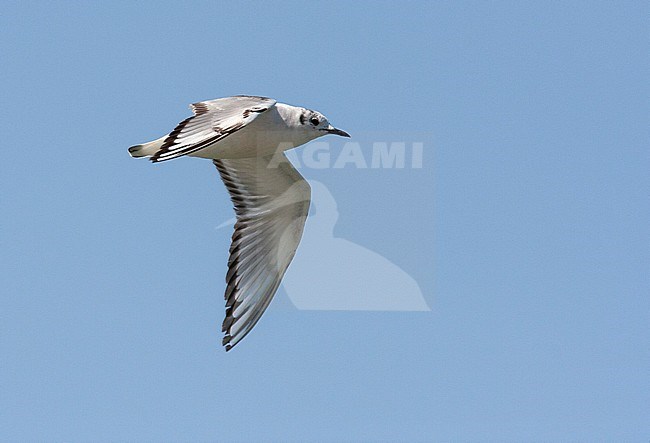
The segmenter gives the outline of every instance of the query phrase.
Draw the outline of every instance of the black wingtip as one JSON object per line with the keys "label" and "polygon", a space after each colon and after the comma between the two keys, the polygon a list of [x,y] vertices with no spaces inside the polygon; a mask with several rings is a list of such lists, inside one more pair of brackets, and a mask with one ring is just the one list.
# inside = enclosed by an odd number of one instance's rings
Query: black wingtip
{"label": "black wingtip", "polygon": [[230,328],[234,321],[234,317],[232,316],[226,316],[222,324],[222,332],[227,332],[229,328]]}

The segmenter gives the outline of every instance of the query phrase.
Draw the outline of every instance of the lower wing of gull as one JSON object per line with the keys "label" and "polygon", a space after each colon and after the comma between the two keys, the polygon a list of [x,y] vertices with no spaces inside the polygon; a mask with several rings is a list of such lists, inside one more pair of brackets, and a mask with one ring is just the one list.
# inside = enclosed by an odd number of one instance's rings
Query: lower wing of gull
{"label": "lower wing of gull", "polygon": [[228,351],[246,336],[255,325],[273,298],[282,278],[294,255],[301,238],[309,207],[311,191],[309,185],[282,153],[271,157],[213,160],[227,188],[234,206],[237,219],[231,245],[226,280],[226,315],[222,327],[224,333],[223,344]]}

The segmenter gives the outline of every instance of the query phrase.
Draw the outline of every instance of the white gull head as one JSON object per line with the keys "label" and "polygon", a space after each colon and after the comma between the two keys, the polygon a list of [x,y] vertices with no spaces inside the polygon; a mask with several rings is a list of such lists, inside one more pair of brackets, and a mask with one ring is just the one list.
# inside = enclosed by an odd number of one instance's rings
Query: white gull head
{"label": "white gull head", "polygon": [[348,133],[331,125],[326,117],[319,112],[301,107],[297,107],[281,103],[277,103],[276,108],[279,114],[292,132],[291,142],[296,146],[303,144],[328,134],[350,137]]}

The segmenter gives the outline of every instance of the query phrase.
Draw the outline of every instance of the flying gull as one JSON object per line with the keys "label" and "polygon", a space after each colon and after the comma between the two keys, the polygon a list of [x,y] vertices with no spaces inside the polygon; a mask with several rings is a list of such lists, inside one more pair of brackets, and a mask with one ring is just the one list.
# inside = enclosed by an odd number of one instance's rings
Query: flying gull
{"label": "flying gull", "polygon": [[288,161],[283,151],[299,146],[324,135],[331,134],[349,137],[348,133],[333,127],[323,115],[318,112],[277,102],[271,98],[243,95],[200,102],[189,105],[194,115],[184,120],[170,133],[154,141],[129,147],[131,157],[149,157],[152,162],[159,162],[187,156],[212,159],[231,197],[237,219],[230,249],[225,293],[226,313],[222,328],[225,335],[222,342],[228,352],[249,333],[270,303],[299,244],[308,212],[311,192],[309,184]]}

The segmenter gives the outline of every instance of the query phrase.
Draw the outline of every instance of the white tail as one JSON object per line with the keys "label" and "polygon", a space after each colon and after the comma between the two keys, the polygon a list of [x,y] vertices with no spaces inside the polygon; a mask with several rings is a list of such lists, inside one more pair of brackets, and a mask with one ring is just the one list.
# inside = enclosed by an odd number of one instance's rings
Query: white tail
{"label": "white tail", "polygon": [[130,155],[134,158],[145,157],[149,157],[153,155],[160,149],[163,144],[164,140],[169,136],[165,134],[165,136],[153,141],[142,144],[131,146],[128,150]]}

